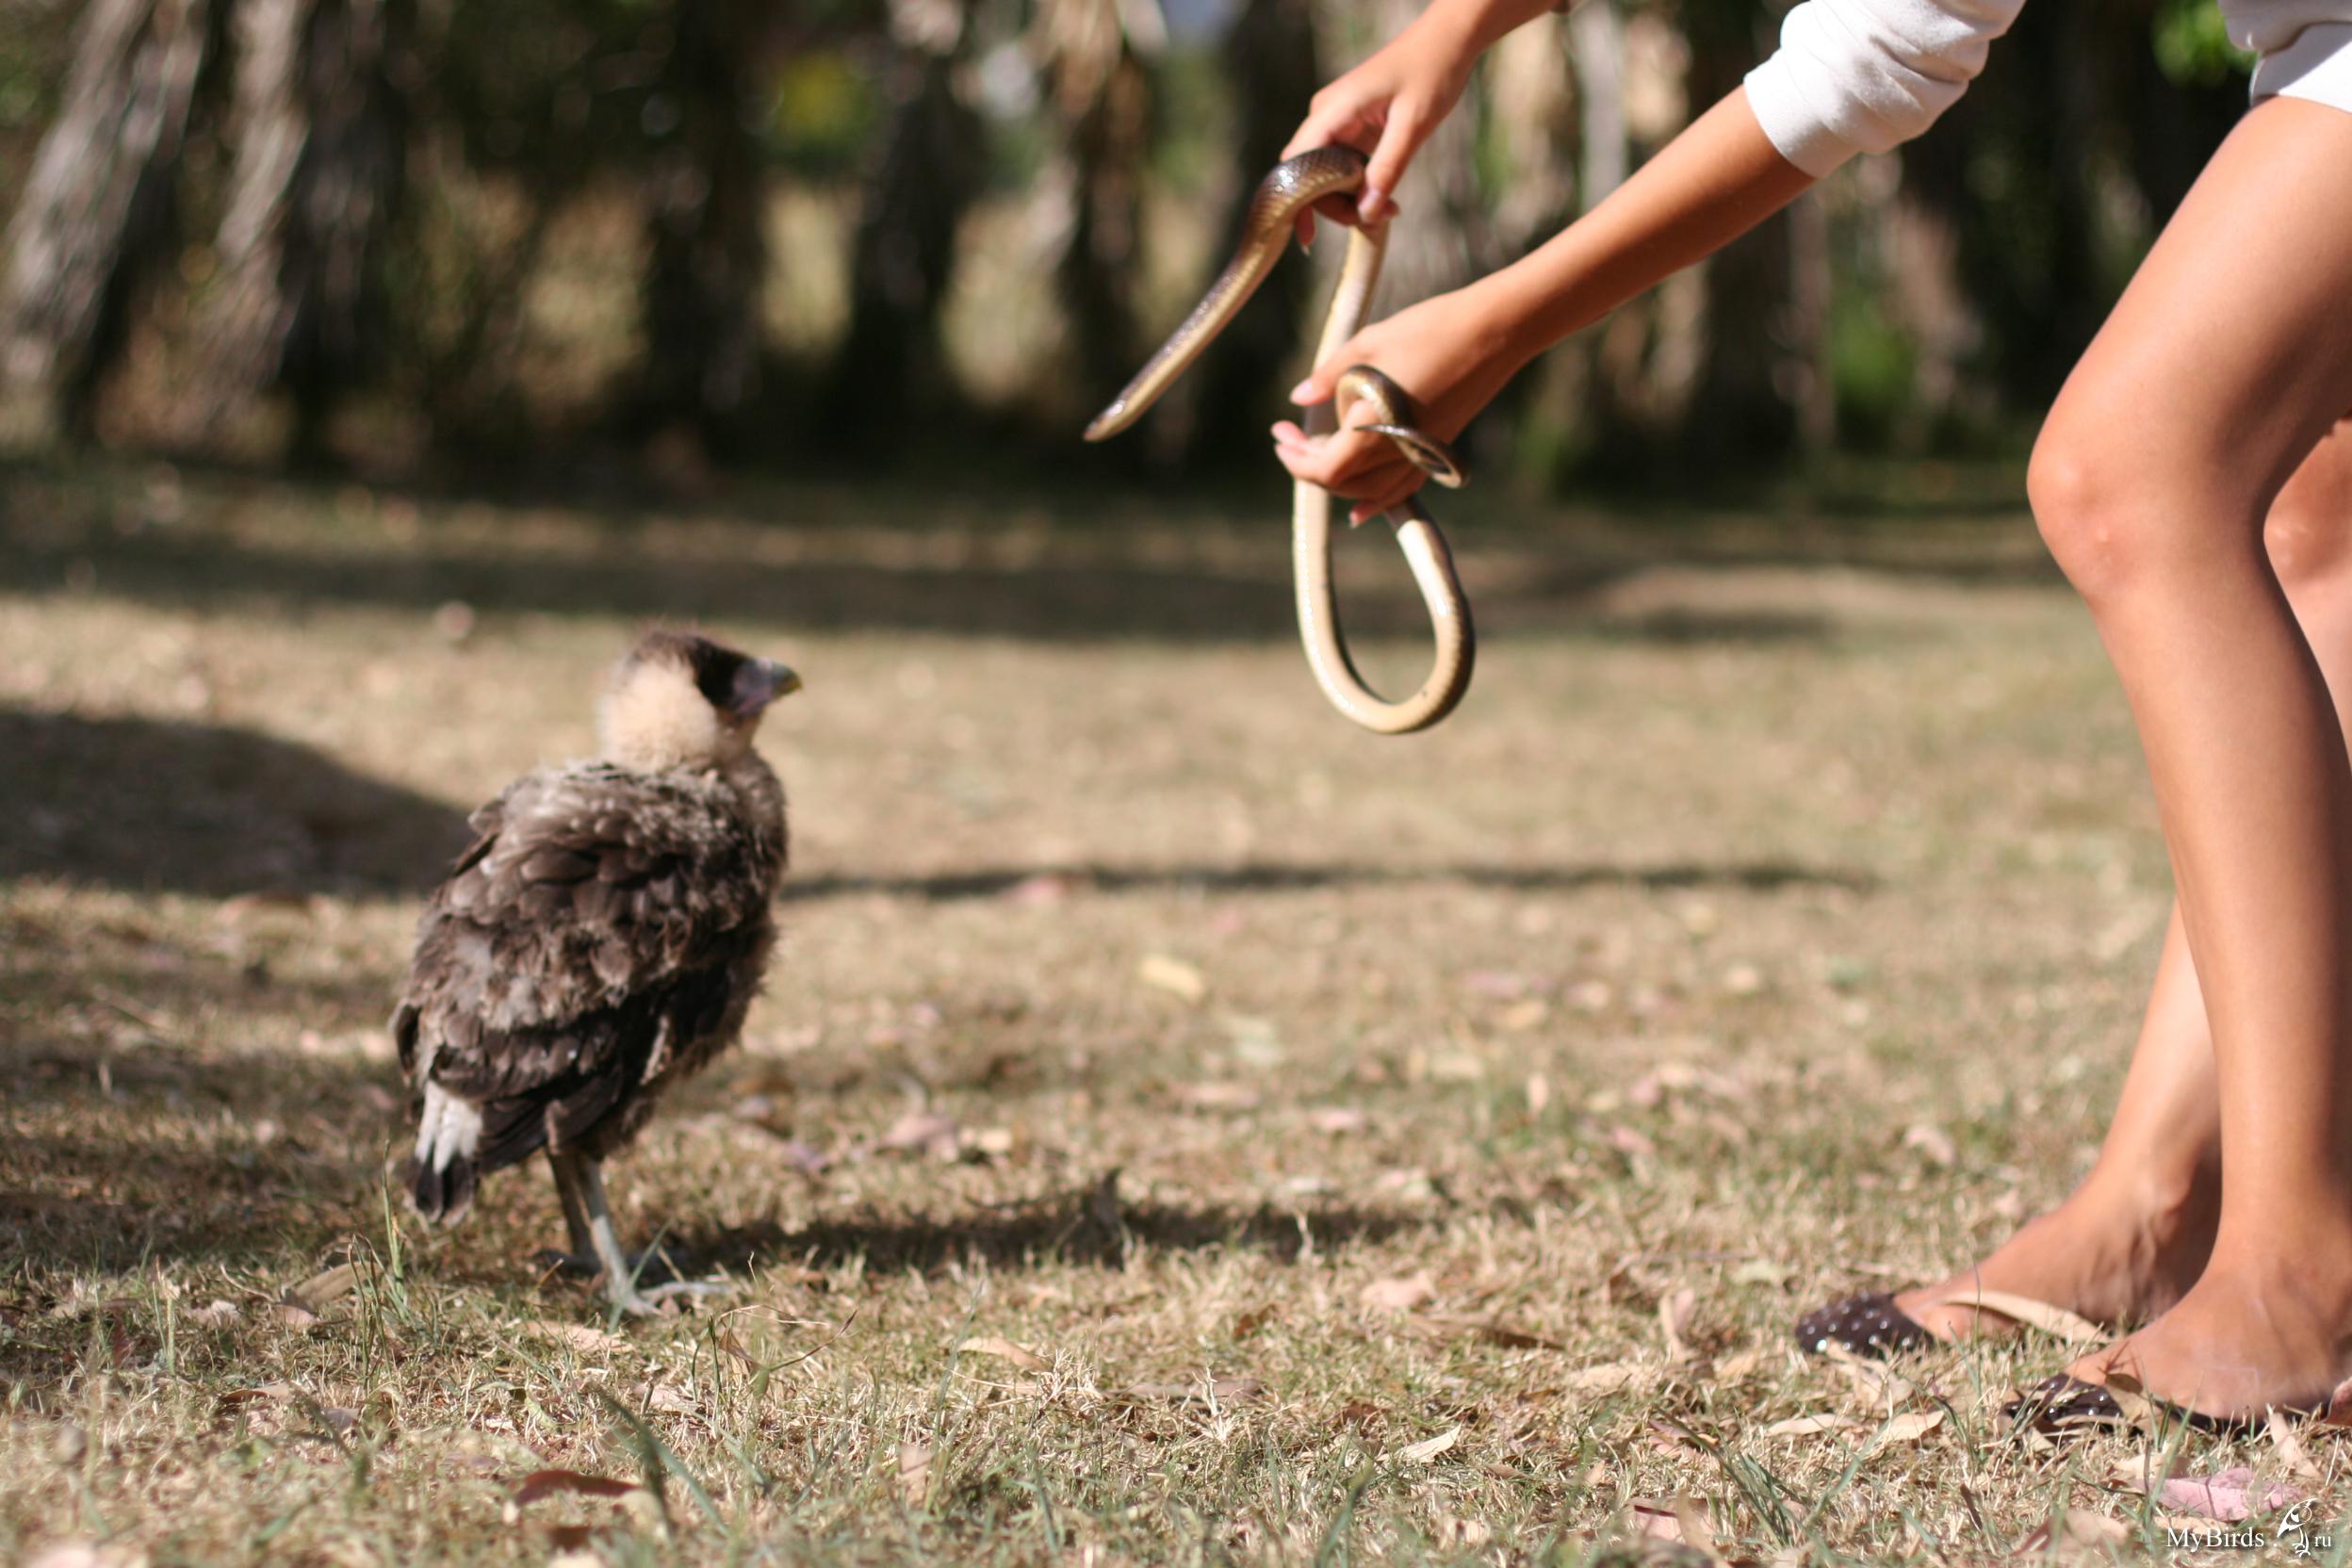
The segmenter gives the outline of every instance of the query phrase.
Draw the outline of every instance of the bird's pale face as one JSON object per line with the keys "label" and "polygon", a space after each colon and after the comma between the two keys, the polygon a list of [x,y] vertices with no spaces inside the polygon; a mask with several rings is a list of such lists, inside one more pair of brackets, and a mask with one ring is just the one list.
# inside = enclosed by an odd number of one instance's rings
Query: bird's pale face
{"label": "bird's pale face", "polygon": [[598,723],[601,749],[608,759],[627,766],[649,770],[729,763],[748,754],[760,718],[774,702],[800,687],[799,676],[777,662],[753,658],[697,635],[663,629],[649,633],[620,662],[599,709]]}

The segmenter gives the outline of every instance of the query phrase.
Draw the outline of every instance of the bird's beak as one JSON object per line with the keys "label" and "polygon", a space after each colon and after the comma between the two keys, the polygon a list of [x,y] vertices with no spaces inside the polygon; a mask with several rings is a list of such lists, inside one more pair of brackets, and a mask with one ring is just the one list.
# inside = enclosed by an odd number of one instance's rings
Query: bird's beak
{"label": "bird's beak", "polygon": [[739,716],[748,718],[758,715],[777,699],[801,689],[803,682],[795,671],[777,662],[766,660],[749,660],[741,666],[735,678],[733,708]]}

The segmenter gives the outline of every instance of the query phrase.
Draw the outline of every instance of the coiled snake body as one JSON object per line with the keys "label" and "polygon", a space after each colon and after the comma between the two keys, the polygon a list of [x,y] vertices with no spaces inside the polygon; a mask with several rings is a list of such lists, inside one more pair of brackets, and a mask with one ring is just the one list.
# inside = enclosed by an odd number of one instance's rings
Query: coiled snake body
{"label": "coiled snake body", "polygon": [[[1443,532],[1415,498],[1389,514],[1431,621],[1436,648],[1430,672],[1415,694],[1389,703],[1369,690],[1352,664],[1340,629],[1331,575],[1330,496],[1311,482],[1294,485],[1293,555],[1299,627],[1311,668],[1327,697],[1352,722],[1380,733],[1403,734],[1431,727],[1452,710],[1469,687],[1476,642],[1467,601]],[[1350,147],[1326,147],[1285,160],[1263,181],[1249,209],[1237,252],[1200,302],[1122,392],[1086,429],[1086,439],[1098,442],[1124,430],[1155,401],[1226,325],[1267,276],[1290,239],[1297,215],[1322,198],[1358,190],[1364,180],[1365,159]],[[1413,428],[1411,400],[1394,383],[1372,367],[1357,365],[1341,375],[1333,399],[1309,412],[1309,430],[1329,432],[1342,407],[1370,416],[1356,426],[1386,436],[1436,482],[1457,488],[1466,477],[1447,447]],[[1354,335],[1375,286],[1384,252],[1385,228],[1351,228],[1348,252],[1316,351],[1318,365]]]}

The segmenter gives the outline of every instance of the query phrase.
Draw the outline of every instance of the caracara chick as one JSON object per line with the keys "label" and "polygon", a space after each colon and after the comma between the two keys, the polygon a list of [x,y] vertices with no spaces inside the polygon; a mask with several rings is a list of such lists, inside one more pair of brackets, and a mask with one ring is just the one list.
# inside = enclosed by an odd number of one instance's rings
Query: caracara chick
{"label": "caracara chick", "polygon": [[466,1215],[482,1177],[546,1150],[568,1220],[574,1266],[601,1270],[616,1308],[644,1315],[662,1291],[638,1292],[639,1264],[620,1250],[603,1190],[599,1164],[633,1138],[668,1086],[700,1069],[737,1037],[775,939],[772,906],[788,859],[784,789],[752,744],[766,708],[801,684],[793,671],[675,629],[646,634],[616,667],[598,710],[600,759],[543,768],[521,778],[470,818],[478,837],[428,903],[392,1028],[420,1121],[408,1178],[415,1207],[427,1220],[452,1225]]}

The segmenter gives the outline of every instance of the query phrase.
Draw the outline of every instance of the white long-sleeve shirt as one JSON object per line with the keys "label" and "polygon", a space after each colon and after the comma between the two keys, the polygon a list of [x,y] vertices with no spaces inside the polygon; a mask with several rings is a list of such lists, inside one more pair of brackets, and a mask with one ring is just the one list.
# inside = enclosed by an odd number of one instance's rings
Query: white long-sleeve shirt
{"label": "white long-sleeve shirt", "polygon": [[[1779,50],[1746,77],[1746,94],[1770,140],[1793,165],[1818,177],[1861,152],[1884,152],[1927,129],[1984,68],[1990,44],[2012,25],[2024,0],[1805,0],[1785,18]],[[2261,55],[2252,88],[2256,98],[2280,93],[2309,97],[2352,111],[2352,0],[2225,0],[2221,7],[2231,41]]]}

